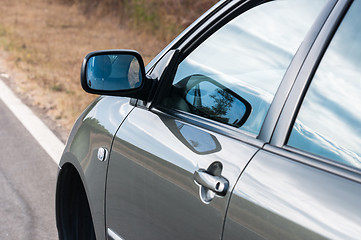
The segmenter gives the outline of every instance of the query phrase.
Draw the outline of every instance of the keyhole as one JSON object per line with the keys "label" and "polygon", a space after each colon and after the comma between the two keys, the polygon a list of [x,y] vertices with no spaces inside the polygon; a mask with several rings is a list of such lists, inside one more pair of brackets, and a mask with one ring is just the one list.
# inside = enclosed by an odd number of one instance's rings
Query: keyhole
{"label": "keyhole", "polygon": [[216,186],[216,190],[219,190],[220,184],[220,182],[217,182]]}

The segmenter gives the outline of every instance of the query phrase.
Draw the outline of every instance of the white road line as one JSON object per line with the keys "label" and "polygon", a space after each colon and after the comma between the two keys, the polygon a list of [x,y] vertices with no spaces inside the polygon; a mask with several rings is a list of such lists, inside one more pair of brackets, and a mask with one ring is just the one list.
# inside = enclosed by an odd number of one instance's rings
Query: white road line
{"label": "white road line", "polygon": [[[19,120],[38,142],[54,161],[58,165],[65,146],[47,126],[32,112],[30,108],[23,104],[19,98],[15,96],[15,95],[0,78],[0,98],[8,107]],[[9,77],[5,74],[1,74],[1,77]]]}

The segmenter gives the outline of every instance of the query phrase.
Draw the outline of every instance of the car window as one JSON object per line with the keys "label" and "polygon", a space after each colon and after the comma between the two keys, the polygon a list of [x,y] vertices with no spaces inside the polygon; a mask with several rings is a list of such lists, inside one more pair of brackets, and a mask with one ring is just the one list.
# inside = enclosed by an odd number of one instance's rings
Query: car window
{"label": "car window", "polygon": [[355,1],[346,15],[334,36],[314,76],[301,107],[289,138],[288,145],[302,150],[328,158],[344,164],[356,167],[361,169],[361,67],[361,28],[359,23],[361,22],[361,1]]}
{"label": "car window", "polygon": [[163,102],[163,106],[181,110],[195,114],[243,129],[252,134],[258,135],[276,91],[292,59],[312,24],[327,0],[286,0],[282,1],[274,1],[262,4],[240,15],[226,24],[207,39],[188,55],[179,65],[173,81],[172,88],[168,95]]}

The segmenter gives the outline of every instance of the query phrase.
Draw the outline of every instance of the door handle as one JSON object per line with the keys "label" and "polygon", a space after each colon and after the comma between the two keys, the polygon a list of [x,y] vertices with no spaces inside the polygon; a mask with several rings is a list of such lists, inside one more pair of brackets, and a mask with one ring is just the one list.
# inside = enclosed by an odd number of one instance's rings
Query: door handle
{"label": "door handle", "polygon": [[222,196],[226,195],[228,188],[229,185],[228,180],[221,176],[214,176],[202,169],[198,169],[200,170],[195,171],[193,177],[196,183],[200,185],[205,188],[210,190],[221,196]]}

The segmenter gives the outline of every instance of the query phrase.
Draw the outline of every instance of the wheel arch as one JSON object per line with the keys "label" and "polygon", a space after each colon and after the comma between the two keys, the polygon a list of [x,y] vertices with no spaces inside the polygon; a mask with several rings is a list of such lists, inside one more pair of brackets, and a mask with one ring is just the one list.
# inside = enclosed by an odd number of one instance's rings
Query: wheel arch
{"label": "wheel arch", "polygon": [[59,239],[95,239],[95,229],[91,204],[88,193],[87,187],[84,180],[84,173],[78,169],[81,169],[78,161],[67,161],[59,168],[58,177],[56,188],[56,222],[58,230]]}

